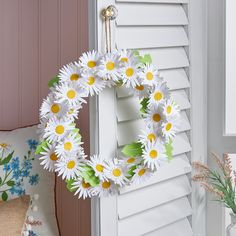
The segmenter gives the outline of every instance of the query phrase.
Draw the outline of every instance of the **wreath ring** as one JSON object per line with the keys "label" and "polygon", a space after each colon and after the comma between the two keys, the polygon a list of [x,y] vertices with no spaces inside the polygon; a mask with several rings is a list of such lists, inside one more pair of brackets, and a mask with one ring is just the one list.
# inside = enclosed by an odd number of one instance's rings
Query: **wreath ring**
{"label": "wreath ring", "polygon": [[[96,51],[87,52],[82,54],[78,61],[66,65],[60,69],[59,75],[49,82],[50,92],[46,99],[44,100],[40,109],[40,123],[38,129],[40,136],[40,143],[36,150],[42,165],[46,170],[56,172],[56,174],[66,180],[68,189],[80,198],[84,198],[94,196],[107,196],[115,193],[121,188],[127,185],[138,184],[146,180],[165,163],[172,159],[172,141],[178,129],[180,117],[179,107],[171,97],[170,92],[166,84],[159,74],[157,67],[153,65],[150,55],[141,56],[138,51],[125,50],[102,54]],[[108,159],[99,155],[92,155],[89,160],[87,159],[82,146],[81,137],[79,130],[75,125],[75,121],[78,117],[79,111],[86,102],[85,98],[89,96],[97,95],[106,87],[111,87],[114,86],[124,86],[128,89],[130,94],[137,96],[140,100],[141,107],[140,111],[141,115],[145,121],[145,128],[137,141],[125,146],[122,150],[123,157]]]}

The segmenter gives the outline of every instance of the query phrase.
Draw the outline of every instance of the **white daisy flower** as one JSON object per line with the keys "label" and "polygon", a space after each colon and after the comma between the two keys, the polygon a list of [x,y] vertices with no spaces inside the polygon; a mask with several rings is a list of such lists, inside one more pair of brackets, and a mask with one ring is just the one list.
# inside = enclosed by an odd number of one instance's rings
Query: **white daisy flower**
{"label": "white daisy flower", "polygon": [[92,191],[92,195],[95,196],[103,197],[107,197],[114,194],[116,191],[117,193],[117,186],[116,188],[115,184],[108,180],[103,180],[105,181],[101,181],[99,185],[95,187],[94,188]]}
{"label": "white daisy flower", "polygon": [[93,73],[88,71],[88,72],[82,74],[82,80],[83,82],[81,86],[86,90],[86,92],[92,96],[95,94],[97,94],[102,91],[105,87],[105,81],[98,76]]}
{"label": "white daisy flower", "polygon": [[139,164],[142,160],[141,157],[121,157],[121,160],[124,162],[122,163],[128,167]]}
{"label": "white daisy flower", "polygon": [[179,129],[179,121],[177,117],[176,116],[172,116],[172,117],[167,119],[162,125],[162,132],[166,140],[167,138],[167,141],[170,137],[170,139],[174,138]]}
{"label": "white daisy flower", "polygon": [[70,122],[72,121],[68,121],[53,119],[53,118],[49,120],[45,129],[45,134],[44,132],[43,138],[45,138],[49,141],[52,142],[63,139],[68,133],[68,131],[72,130],[76,127],[73,126],[75,125]]}
{"label": "white daisy flower", "polygon": [[133,51],[131,50],[123,49],[118,52],[120,55],[120,56],[119,60],[123,63],[135,63],[135,65],[138,61],[137,57],[135,57]]}
{"label": "white daisy flower", "polygon": [[78,158],[74,157],[68,157],[68,158],[57,161],[55,165],[56,167],[55,171],[58,172],[58,176],[61,176],[62,174],[62,179],[67,179],[67,180],[75,178],[79,176],[80,174],[82,164],[80,163]]}
{"label": "white daisy flower", "polygon": [[56,161],[58,161],[59,158],[58,157],[55,152],[55,148],[54,145],[48,144],[48,147],[44,147],[44,151],[40,153],[40,155],[39,160],[41,161],[40,164],[43,165],[43,168],[51,172],[52,170],[52,173],[55,169],[55,165]]}
{"label": "white daisy flower", "polygon": [[56,92],[55,92],[58,104],[59,103],[67,102],[70,106],[74,106],[78,105],[82,103],[86,103],[86,102],[83,98],[83,97],[87,97],[88,95],[84,89],[74,83],[63,83],[56,87]]}
{"label": "white daisy flower", "polygon": [[142,130],[142,134],[138,136],[141,138],[139,139],[142,144],[145,145],[149,142],[156,142],[156,139],[157,141],[159,135],[158,134],[154,128],[152,127],[148,128],[150,127],[146,127],[146,129],[144,130]]}
{"label": "white daisy flower", "polygon": [[153,176],[153,172],[149,171],[151,170],[141,165],[136,169],[134,170],[134,174],[131,180],[132,183],[136,185],[142,184],[144,182],[148,180]]}
{"label": "white daisy flower", "polygon": [[163,113],[161,109],[161,107],[159,107],[152,109],[148,110],[147,114],[145,114],[145,124],[147,124],[147,126],[156,128],[160,127],[160,126],[164,119]]}
{"label": "white daisy flower", "polygon": [[159,76],[158,69],[151,64],[149,64],[143,67],[141,73],[140,71],[139,75],[142,80],[142,83],[151,86],[155,85],[160,79]]}
{"label": "white daisy flower", "polygon": [[117,55],[112,53],[108,53],[101,59],[99,69],[99,73],[98,73],[100,77],[105,78],[108,80],[118,81],[120,78],[120,70],[119,59]]}
{"label": "white daisy flower", "polygon": [[175,116],[179,116],[179,112],[180,110],[178,105],[171,99],[167,100],[163,105],[163,112],[166,117]]}
{"label": "white daisy flower", "polygon": [[122,74],[121,74],[124,85],[129,88],[130,87],[134,88],[138,85],[140,85],[138,79],[138,69],[135,63],[125,63],[123,68],[122,66],[121,70]]}
{"label": "white daisy flower", "polygon": [[40,119],[39,124],[38,124],[36,133],[39,135],[39,141],[42,141],[43,140],[43,136],[45,132],[45,128],[47,127],[47,124],[49,120],[45,118],[41,118],[43,119]]}
{"label": "white daisy flower", "polygon": [[143,84],[142,85],[140,79],[139,81],[139,85],[137,85],[133,88],[130,88],[130,91],[131,89],[134,95],[135,96],[139,97],[140,101],[141,100],[144,98],[148,98],[150,95],[149,87],[147,85]]}
{"label": "white daisy flower", "polygon": [[149,107],[156,107],[161,103],[165,102],[166,100],[170,98],[170,92],[166,84],[166,82],[161,82],[157,84],[156,84],[154,88],[152,93],[150,94]]}
{"label": "white daisy flower", "polygon": [[148,143],[147,144],[144,149],[143,154],[142,156],[144,161],[144,165],[149,168],[153,171],[157,169],[161,166],[163,162],[167,162],[167,158],[165,152],[165,148],[163,144],[159,141],[157,140],[156,142]]}
{"label": "white daisy flower", "polygon": [[0,153],[3,157],[3,155],[9,153],[10,149],[11,149],[11,145],[4,142],[1,142],[0,145]]}
{"label": "white daisy flower", "polygon": [[77,65],[81,65],[82,69],[85,70],[95,70],[99,63],[100,55],[98,52],[93,50],[93,51],[85,53],[83,53],[81,57],[79,59],[79,63],[80,64],[76,63]]}
{"label": "white daisy flower", "polygon": [[75,153],[77,152],[79,148],[82,143],[80,142],[80,138],[78,137],[76,133],[67,135],[63,140],[58,143],[56,147],[56,151],[55,151],[58,156],[61,157],[69,156],[70,154]]}
{"label": "white daisy flower", "polygon": [[82,107],[82,106],[80,103],[74,106],[69,106],[69,108],[67,114],[68,119],[69,119],[73,120],[78,118],[79,111]]}
{"label": "white daisy flower", "polygon": [[72,189],[77,189],[74,194],[75,195],[79,194],[78,198],[82,198],[84,199],[88,197],[91,197],[92,196],[91,192],[92,188],[90,184],[85,182],[84,180],[78,180],[73,183],[72,184]]}
{"label": "white daisy flower", "polygon": [[92,155],[90,159],[87,164],[92,167],[95,172],[95,176],[102,180],[105,180],[106,178],[104,173],[105,169],[105,165],[104,160],[97,155]]}
{"label": "white daisy flower", "polygon": [[68,64],[64,66],[60,70],[59,76],[60,80],[60,82],[64,83],[65,82],[79,82],[81,77],[81,70],[80,72],[81,68],[79,66],[74,64],[75,63],[71,63],[69,64]]}
{"label": "white daisy flower", "polygon": [[112,180],[115,184],[117,184],[121,186],[126,185],[124,184],[128,181],[126,177],[125,176],[124,169],[120,166],[122,165],[116,164],[114,163],[114,159],[113,161],[109,161],[106,166],[105,171],[105,175],[108,179]]}
{"label": "white daisy flower", "polygon": [[41,119],[43,118],[47,118],[52,116],[61,117],[66,114],[66,113],[68,110],[69,109],[67,104],[63,103],[58,103],[54,101],[56,100],[52,93],[50,93],[48,97],[45,99],[44,100],[40,109],[40,115]]}

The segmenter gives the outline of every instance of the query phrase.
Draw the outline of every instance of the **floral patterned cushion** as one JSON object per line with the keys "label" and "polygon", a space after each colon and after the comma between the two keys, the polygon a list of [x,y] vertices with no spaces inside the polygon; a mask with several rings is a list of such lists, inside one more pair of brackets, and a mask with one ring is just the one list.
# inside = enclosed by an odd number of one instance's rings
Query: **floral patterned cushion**
{"label": "floral patterned cushion", "polygon": [[35,150],[38,143],[38,136],[36,132],[37,128],[35,125],[31,127],[23,128],[7,132],[5,131],[0,131],[0,201],[7,201],[16,198],[25,194],[29,194],[31,197],[30,206],[28,210],[24,229],[21,235],[28,236],[58,236],[58,229],[55,215],[54,180],[54,175],[44,170],[35,154]]}

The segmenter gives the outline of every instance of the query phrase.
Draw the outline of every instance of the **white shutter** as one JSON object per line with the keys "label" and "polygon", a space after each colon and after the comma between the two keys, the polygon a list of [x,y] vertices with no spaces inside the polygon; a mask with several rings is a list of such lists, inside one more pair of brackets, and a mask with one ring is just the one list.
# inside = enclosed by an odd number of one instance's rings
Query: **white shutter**
{"label": "white shutter", "polygon": [[[113,4],[118,8],[118,17],[114,25],[115,41],[118,48],[136,48],[142,53],[150,53],[154,62],[159,68],[162,76],[167,82],[173,97],[179,105],[181,109],[182,124],[179,132],[173,143],[174,149],[174,159],[157,173],[147,183],[122,189],[117,196],[100,199],[100,231],[93,234],[104,236],[148,235],[169,236],[175,235],[180,236],[189,236],[193,235],[190,222],[192,211],[190,202],[191,188],[189,174],[192,168],[189,160],[191,156],[190,134],[191,126],[189,120],[191,112],[191,104],[189,100],[189,91],[190,85],[188,73],[189,62],[188,53],[189,44],[188,33],[188,0],[98,0],[98,12],[104,7]],[[136,98],[132,97],[125,88],[117,88],[114,94],[112,89],[100,95],[98,100],[99,116],[99,145],[100,153],[113,154],[115,148],[118,155],[124,145],[138,139],[143,123],[139,113],[140,105]],[[102,49],[100,45],[104,32],[100,18],[98,15],[98,48]],[[111,124],[110,118],[116,124]]]}

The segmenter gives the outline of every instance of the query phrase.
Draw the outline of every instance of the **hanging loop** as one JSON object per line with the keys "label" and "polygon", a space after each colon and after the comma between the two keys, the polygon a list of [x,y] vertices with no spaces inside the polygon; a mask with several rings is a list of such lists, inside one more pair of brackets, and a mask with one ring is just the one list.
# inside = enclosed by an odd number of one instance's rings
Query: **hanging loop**
{"label": "hanging loop", "polygon": [[111,5],[109,6],[101,11],[103,12],[101,13],[103,17],[107,20],[115,20],[118,14],[118,10],[117,9],[114,5]]}

